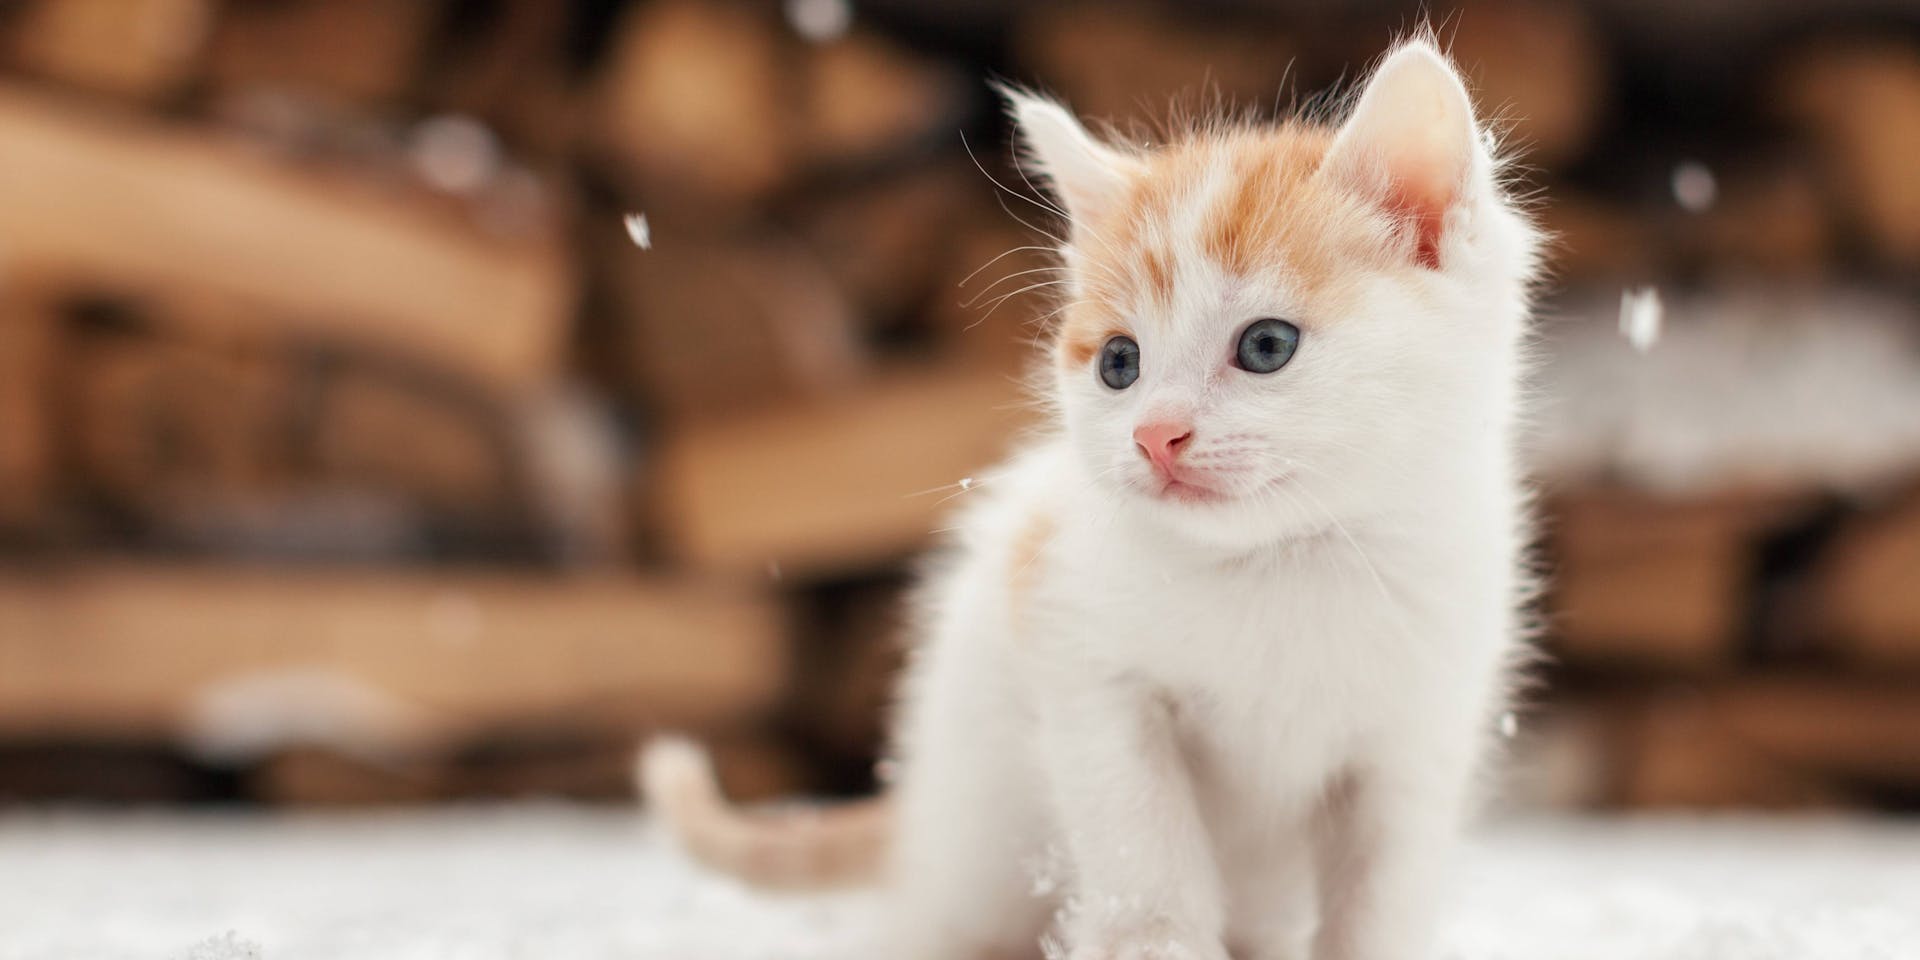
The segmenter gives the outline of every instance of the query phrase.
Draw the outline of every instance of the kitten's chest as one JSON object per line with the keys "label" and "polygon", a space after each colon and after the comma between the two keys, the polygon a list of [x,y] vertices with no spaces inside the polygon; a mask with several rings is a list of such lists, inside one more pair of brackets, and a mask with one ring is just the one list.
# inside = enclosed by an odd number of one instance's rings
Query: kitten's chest
{"label": "kitten's chest", "polygon": [[1382,714],[1378,702],[1394,684],[1380,651],[1396,640],[1379,586],[1367,576],[1342,566],[1337,558],[1302,557],[1295,561],[1210,567],[1146,561],[1100,564],[1099,589],[1081,594],[1088,602],[1080,615],[1091,669],[1143,683],[1171,708],[1196,750],[1229,766],[1271,768],[1278,763],[1311,779]]}
{"label": "kitten's chest", "polygon": [[1272,691],[1276,684],[1316,682],[1357,666],[1357,655],[1389,636],[1399,605],[1367,571],[1352,568],[1336,553],[1305,552],[1299,556],[1234,563],[1198,563],[1114,554],[1097,554],[1078,580],[1091,585],[1085,616],[1110,655],[1125,661],[1125,667],[1169,684],[1212,690],[1245,686]]}
{"label": "kitten's chest", "polygon": [[1338,556],[1307,555],[1284,562],[1207,571],[1145,568],[1148,575],[1117,581],[1139,602],[1113,605],[1101,618],[1117,654],[1168,703],[1197,773],[1233,794],[1266,798],[1311,795],[1352,758],[1357,745],[1399,716],[1400,704],[1416,698],[1417,677],[1406,676],[1393,650],[1408,639],[1398,625],[1407,614],[1370,571],[1349,566]]}

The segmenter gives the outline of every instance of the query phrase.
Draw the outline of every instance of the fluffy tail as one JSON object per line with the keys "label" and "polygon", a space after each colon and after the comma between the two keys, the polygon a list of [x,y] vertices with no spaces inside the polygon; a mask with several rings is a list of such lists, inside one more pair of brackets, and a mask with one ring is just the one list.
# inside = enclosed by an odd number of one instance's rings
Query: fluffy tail
{"label": "fluffy tail", "polygon": [[856,885],[875,879],[891,833],[884,797],[827,808],[808,807],[748,812],[732,806],[722,795],[706,752],[694,742],[677,736],[653,739],[642,751],[635,771],[643,795],[695,859],[718,871],[762,888],[796,890]]}

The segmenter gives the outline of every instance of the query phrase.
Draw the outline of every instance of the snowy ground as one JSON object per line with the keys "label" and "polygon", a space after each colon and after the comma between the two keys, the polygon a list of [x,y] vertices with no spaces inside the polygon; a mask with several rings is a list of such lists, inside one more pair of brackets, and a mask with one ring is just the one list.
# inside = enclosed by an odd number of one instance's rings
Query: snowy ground
{"label": "snowy ground", "polygon": [[[435,813],[322,816],[23,814],[0,815],[0,960],[613,960],[856,957],[872,922],[872,901],[858,895],[800,899],[766,899],[691,869],[634,815],[539,806]],[[1621,822],[1533,821],[1485,831],[1462,866],[1445,956],[1462,960],[1902,960],[1920,957],[1920,826],[1851,821],[1655,820]]]}

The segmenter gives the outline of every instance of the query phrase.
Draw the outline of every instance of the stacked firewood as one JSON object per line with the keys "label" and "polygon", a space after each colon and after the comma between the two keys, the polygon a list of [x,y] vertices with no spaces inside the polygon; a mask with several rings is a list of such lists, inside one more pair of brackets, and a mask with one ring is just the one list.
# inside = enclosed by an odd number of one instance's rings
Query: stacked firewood
{"label": "stacked firewood", "polygon": [[[1005,8],[804,0],[638,0],[622,3],[323,0],[23,0],[0,12],[0,793],[141,793],[88,763],[47,764],[47,743],[78,752],[162,748],[148,794],[237,794],[287,802],[359,802],[535,792],[624,796],[629,747],[648,729],[687,727],[722,744],[723,773],[746,794],[867,787],[898,649],[907,565],[1033,416],[1022,383],[1052,308],[1052,210],[1018,171],[988,79],[1034,84],[1147,144],[1194,116],[1334,110],[1314,93],[1353,78],[1409,20],[1396,11],[1052,2]],[[1919,731],[1920,535],[1910,471],[1864,489],[1811,470],[1697,477],[1682,489],[1650,482],[1605,456],[1553,476],[1544,513],[1549,694],[1519,736],[1592,758],[1576,800],[1625,804],[1889,802],[1920,796],[1910,745]],[[1920,46],[1893,31],[1711,12],[1674,24],[1643,5],[1506,1],[1435,19],[1541,202],[1567,300],[1586,303],[1644,283],[1670,289],[1810,290],[1841,281],[1908,298],[1920,251],[1920,198],[1906,161],[1920,137]]]}

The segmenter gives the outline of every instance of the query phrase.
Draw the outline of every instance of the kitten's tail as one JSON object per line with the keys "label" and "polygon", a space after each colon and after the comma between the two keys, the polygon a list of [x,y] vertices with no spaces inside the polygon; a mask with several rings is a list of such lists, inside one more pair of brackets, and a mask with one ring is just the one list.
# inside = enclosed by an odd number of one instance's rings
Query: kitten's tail
{"label": "kitten's tail", "polygon": [[636,776],[642,794],[692,857],[710,867],[760,888],[795,890],[856,885],[876,880],[890,835],[890,820],[884,797],[830,807],[804,807],[765,811],[744,811],[730,804],[721,792],[705,749],[682,737],[659,737],[648,744],[637,759]]}

